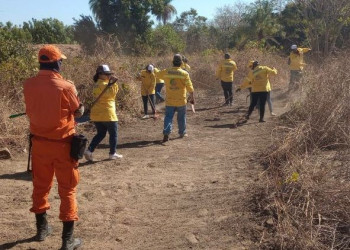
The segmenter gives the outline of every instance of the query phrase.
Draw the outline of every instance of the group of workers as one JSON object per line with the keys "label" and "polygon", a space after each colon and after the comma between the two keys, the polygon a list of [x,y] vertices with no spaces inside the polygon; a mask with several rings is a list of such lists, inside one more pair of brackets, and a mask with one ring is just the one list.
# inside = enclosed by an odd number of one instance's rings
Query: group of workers
{"label": "group of workers", "polygon": [[[82,245],[82,240],[73,237],[74,223],[78,220],[76,196],[76,189],[79,179],[78,160],[71,157],[71,143],[76,132],[75,127],[75,118],[81,117],[84,112],[84,107],[79,100],[75,86],[71,82],[64,79],[60,73],[63,60],[67,58],[55,45],[45,45],[39,51],[38,58],[40,69],[37,75],[25,81],[23,90],[24,94],[26,113],[29,119],[32,147],[32,173],[33,187],[31,212],[35,213],[37,234],[34,238],[38,241],[42,241],[52,233],[52,228],[48,223],[46,210],[50,209],[48,197],[55,175],[58,183],[58,191],[61,201],[59,218],[63,223],[61,250],[69,250],[76,249]],[[194,104],[194,90],[189,73],[190,68],[185,58],[179,54],[175,54],[172,61],[173,66],[167,69],[159,70],[152,64],[147,65],[137,78],[142,82],[141,93],[144,106],[144,118],[148,118],[148,101],[151,105],[152,115],[156,115],[155,104],[165,101],[165,113],[163,133],[163,142],[168,142],[174,115],[177,111],[178,135],[182,138],[187,136],[186,125],[186,106],[187,102]],[[124,157],[117,153],[118,123],[115,100],[118,89],[115,78],[108,65],[104,64],[97,67],[96,73],[93,77],[94,85],[93,94],[95,101],[91,108],[90,119],[94,122],[97,132],[84,154],[86,159],[92,161],[95,148],[109,132],[109,159],[114,160]],[[250,61],[248,65],[250,71],[243,83],[236,89],[250,88],[252,99],[246,116],[247,120],[259,101],[260,118],[259,122],[264,122],[264,108],[271,89],[268,76],[277,74],[277,70],[261,65],[256,61]],[[216,74],[217,78],[221,80],[221,85],[224,92],[225,105],[233,105],[233,94],[232,89],[234,73],[238,67],[227,52],[219,65]],[[290,88],[300,79],[303,68],[303,53],[310,50],[293,45],[289,60],[291,69]],[[161,93],[161,89],[165,85],[165,98]]]}

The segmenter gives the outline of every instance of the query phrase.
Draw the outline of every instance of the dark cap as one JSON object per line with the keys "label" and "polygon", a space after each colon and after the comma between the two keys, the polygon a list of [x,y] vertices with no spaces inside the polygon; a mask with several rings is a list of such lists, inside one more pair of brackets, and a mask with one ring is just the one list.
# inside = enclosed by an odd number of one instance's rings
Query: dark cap
{"label": "dark cap", "polygon": [[109,75],[113,74],[110,70],[109,66],[105,64],[101,65],[99,65],[96,70],[96,73],[99,74],[104,74]]}
{"label": "dark cap", "polygon": [[179,54],[175,54],[173,58],[173,63],[182,63],[182,56]]}
{"label": "dark cap", "polygon": [[229,59],[231,57],[229,53],[225,53],[224,57],[225,59]]}

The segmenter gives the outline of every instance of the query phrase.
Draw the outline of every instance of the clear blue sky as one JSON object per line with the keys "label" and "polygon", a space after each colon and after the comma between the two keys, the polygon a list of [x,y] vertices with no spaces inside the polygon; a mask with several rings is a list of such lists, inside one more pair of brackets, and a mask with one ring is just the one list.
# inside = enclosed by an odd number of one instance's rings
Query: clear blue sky
{"label": "clear blue sky", "polygon": [[[5,23],[9,21],[16,25],[22,25],[24,22],[29,21],[33,18],[40,20],[44,18],[55,18],[61,21],[66,25],[70,25],[74,23],[73,18],[79,19],[81,14],[86,15],[92,15],[88,4],[89,0],[60,0],[56,1],[44,0],[0,0],[0,22]],[[233,5],[237,0],[173,0],[172,3],[177,10],[179,15],[184,11],[186,11],[192,8],[196,9],[199,15],[207,17],[208,19],[212,19],[216,12],[216,9],[225,5]],[[243,0],[240,2],[249,3],[254,1],[252,0]]]}

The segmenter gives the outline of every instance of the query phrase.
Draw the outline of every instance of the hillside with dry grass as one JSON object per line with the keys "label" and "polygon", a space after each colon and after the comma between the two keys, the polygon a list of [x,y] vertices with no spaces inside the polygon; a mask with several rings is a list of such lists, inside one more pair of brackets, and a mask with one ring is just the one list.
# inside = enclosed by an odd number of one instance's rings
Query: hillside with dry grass
{"label": "hillside with dry grass", "polygon": [[[230,52],[239,67],[234,82],[239,83],[247,73],[247,62],[256,58],[261,64],[278,68],[278,75],[272,79],[273,99],[278,118],[269,117],[266,124],[258,124],[254,117],[244,126],[232,129],[232,123],[247,111],[246,92],[237,94],[235,105],[231,108],[220,107],[223,101],[221,90],[214,74],[217,63],[223,54],[215,50],[187,56],[192,69],[191,76],[196,92],[197,114],[188,114],[189,137],[184,140],[172,139],[168,145],[161,146],[162,121],[141,121],[141,102],[139,84],[135,79],[136,73],[151,62],[161,69],[170,66],[172,55],[161,57],[129,57],[114,54],[107,43],[101,49],[99,54],[89,57],[73,47],[61,47],[68,58],[64,63],[63,76],[73,81],[78,90],[80,98],[88,108],[92,100],[92,77],[97,65],[107,62],[116,73],[120,88],[117,111],[120,122],[120,132],[119,147],[125,158],[122,162],[104,161],[105,145],[98,149],[97,157],[101,160],[91,165],[83,161],[81,165],[82,180],[78,192],[81,220],[78,224],[76,233],[84,239],[87,249],[99,248],[101,240],[105,249],[344,249],[350,249],[350,173],[349,169],[350,117],[349,105],[350,95],[350,73],[349,59],[345,53],[325,60],[309,60],[303,84],[294,92],[286,91],[289,75],[285,56],[254,49]],[[8,115],[24,111],[21,89],[18,73],[13,70],[12,75],[4,72],[0,80],[1,87],[0,112],[0,147],[8,147],[14,156],[12,160],[1,161],[0,180],[4,187],[0,195],[3,205],[1,209],[3,227],[0,231],[0,246],[6,249],[52,249],[58,244],[60,225],[56,218],[59,199],[51,193],[53,206],[50,217],[56,231],[54,238],[41,245],[29,241],[26,232],[34,232],[34,218],[28,211],[30,204],[30,178],[25,172],[28,129],[28,122],[25,116],[10,120]],[[94,134],[93,125],[87,124],[77,128],[91,139]],[[31,67],[22,78],[35,73],[36,69]],[[165,107],[158,106],[161,115]]]}

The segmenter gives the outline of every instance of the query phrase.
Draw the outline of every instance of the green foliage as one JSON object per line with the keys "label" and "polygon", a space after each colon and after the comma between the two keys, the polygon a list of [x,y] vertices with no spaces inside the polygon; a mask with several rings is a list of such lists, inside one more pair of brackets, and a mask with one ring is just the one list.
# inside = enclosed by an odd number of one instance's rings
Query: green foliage
{"label": "green foliage", "polygon": [[73,38],[73,27],[66,26],[60,21],[56,19],[49,18],[41,20],[32,19],[32,21],[26,22],[23,23],[23,30],[30,33],[32,37],[32,42],[36,44],[66,44],[73,43],[74,39]]}
{"label": "green foliage", "polygon": [[92,54],[95,50],[97,42],[97,38],[99,34],[99,32],[91,16],[87,16],[81,15],[79,20],[74,19],[75,23],[74,24],[74,29],[73,33],[74,35],[74,39],[81,45],[83,50],[87,52],[88,54]]}
{"label": "green foliage", "polygon": [[[105,32],[117,35],[118,39],[124,44],[126,50],[132,51],[135,44],[140,41],[145,42],[148,35],[151,30],[152,23],[149,19],[148,13],[151,11],[152,4],[152,0],[143,1],[121,0],[112,0],[108,1],[98,0],[90,0],[89,3],[93,13],[94,13],[98,25],[101,30]],[[136,53],[141,51],[135,51]]]}
{"label": "green foliage", "polygon": [[157,26],[153,32],[151,34],[150,39],[150,43],[152,48],[158,55],[165,54],[171,52],[175,53],[177,52],[181,52],[185,49],[185,44],[178,33],[177,33],[171,25],[165,25],[161,26]]}

